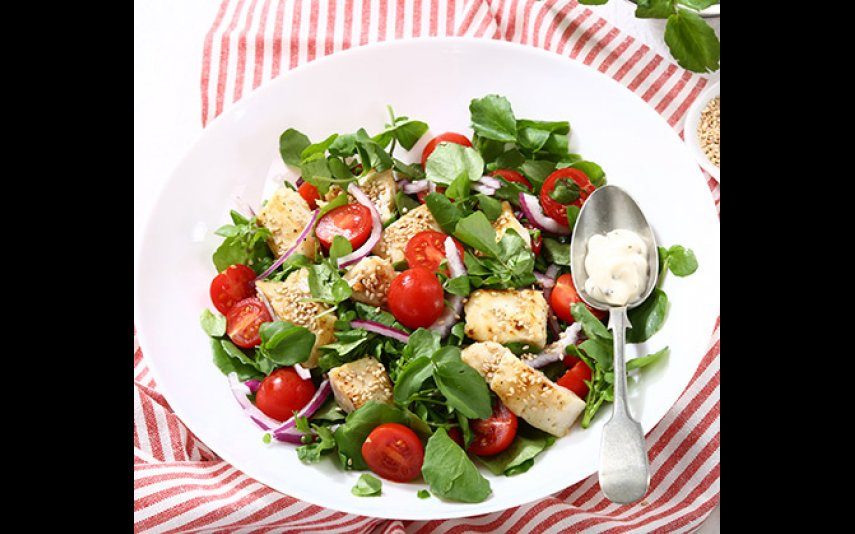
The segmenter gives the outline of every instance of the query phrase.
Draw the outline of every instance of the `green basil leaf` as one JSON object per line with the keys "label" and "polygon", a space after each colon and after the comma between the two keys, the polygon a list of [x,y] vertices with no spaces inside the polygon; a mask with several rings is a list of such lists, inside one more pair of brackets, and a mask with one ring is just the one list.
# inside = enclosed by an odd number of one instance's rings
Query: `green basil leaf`
{"label": "green basil leaf", "polygon": [[664,323],[667,316],[668,308],[668,298],[664,291],[657,288],[653,292],[643,303],[628,312],[628,317],[632,328],[627,331],[626,340],[629,343],[640,343],[647,340],[660,330]]}
{"label": "green basil leaf", "polygon": [[680,66],[694,72],[703,73],[715,71],[720,68],[720,42],[713,29],[696,13],[683,9],[679,9],[676,14],[669,15],[665,30],[664,38],[672,55],[677,61]]}
{"label": "green basil leaf", "polygon": [[422,469],[422,473],[433,494],[454,501],[475,503],[484,501],[492,492],[488,481],[483,477],[464,451],[451,439],[443,428],[439,428],[430,438],[425,449],[425,454]]}

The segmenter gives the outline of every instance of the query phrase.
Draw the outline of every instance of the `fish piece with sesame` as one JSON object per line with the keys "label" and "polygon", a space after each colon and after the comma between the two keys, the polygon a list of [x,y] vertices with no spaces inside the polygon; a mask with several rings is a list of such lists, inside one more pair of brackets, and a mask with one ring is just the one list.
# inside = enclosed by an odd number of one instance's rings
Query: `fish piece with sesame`
{"label": "fish piece with sesame", "polygon": [[306,368],[316,367],[320,355],[318,347],[330,343],[334,340],[334,326],[337,319],[335,313],[329,313],[329,308],[325,303],[303,300],[312,298],[308,283],[308,270],[303,268],[293,272],[283,281],[275,281],[261,280],[256,282],[256,288],[269,304],[277,319],[308,328],[316,337],[309,359],[301,365]]}
{"label": "fish piece with sesame", "polygon": [[524,363],[507,348],[494,341],[473,343],[462,351],[461,359],[485,378],[491,390],[495,392],[509,410],[536,428],[558,437],[566,435],[576,420],[585,408],[585,402],[571,391],[555,384],[541,372]]}
{"label": "fish piece with sesame", "polygon": [[[293,245],[311,219],[311,211],[308,205],[299,193],[287,187],[283,186],[276,190],[260,211],[257,217],[258,223],[269,229],[272,235],[268,240],[268,244],[273,252],[278,256],[285,254]],[[316,246],[316,238],[310,233],[295,253],[303,254],[310,259],[314,259]]]}
{"label": "fish piece with sesame", "polygon": [[330,370],[328,374],[332,391],[337,402],[344,411],[349,413],[359,408],[370,400],[391,404],[393,396],[392,384],[384,366],[373,357],[368,356],[345,364]]}
{"label": "fish piece with sesame", "polygon": [[352,287],[351,299],[373,306],[386,306],[388,299],[388,292],[392,281],[398,274],[394,269],[390,260],[374,256],[367,256],[348,269],[343,278]]}
{"label": "fish piece with sesame", "polygon": [[522,290],[477,290],[472,292],[464,307],[466,323],[463,330],[468,337],[477,341],[492,341],[503,343],[521,342],[541,348],[546,345],[547,334],[548,306],[541,291],[526,289]]}
{"label": "fish piece with sesame", "polygon": [[381,257],[389,259],[394,264],[405,260],[405,249],[408,242],[418,233],[425,230],[441,231],[440,227],[426,205],[422,205],[408,212],[385,229],[381,239],[374,248],[372,252]]}

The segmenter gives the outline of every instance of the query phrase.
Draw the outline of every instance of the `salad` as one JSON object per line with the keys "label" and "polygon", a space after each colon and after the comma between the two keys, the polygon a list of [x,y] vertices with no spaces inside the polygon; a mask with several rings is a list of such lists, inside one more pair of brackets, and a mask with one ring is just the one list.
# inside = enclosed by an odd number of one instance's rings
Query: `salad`
{"label": "salad", "polygon": [[[569,122],[517,119],[507,98],[488,94],[469,104],[472,133],[444,133],[432,138],[418,155],[410,152],[429,129],[427,123],[389,112],[389,123],[375,136],[362,129],[314,142],[291,127],[278,139],[282,160],[302,174],[296,184],[284,181],[257,213],[231,212],[231,222],[216,231],[224,240],[212,256],[217,273],[209,289],[215,312],[205,309],[200,321],[211,342],[214,363],[226,375],[237,402],[262,432],[264,443],[288,442],[304,464],[333,461],[342,469],[364,471],[352,491],[359,496],[380,495],[383,479],[400,483],[422,480],[417,496],[479,503],[490,496],[491,487],[478,465],[498,476],[516,476],[530,469],[539,455],[563,435],[584,431],[613,396],[612,336],[604,324],[605,312],[585,307],[570,275],[570,235],[582,204],[607,179],[602,167],[568,150]],[[629,312],[628,343],[642,343],[662,328],[669,307],[667,294],[658,286],[643,304]],[[686,277],[698,267],[693,251],[678,245],[660,249],[660,287],[666,271]],[[668,347],[627,362],[632,373],[667,356]]]}

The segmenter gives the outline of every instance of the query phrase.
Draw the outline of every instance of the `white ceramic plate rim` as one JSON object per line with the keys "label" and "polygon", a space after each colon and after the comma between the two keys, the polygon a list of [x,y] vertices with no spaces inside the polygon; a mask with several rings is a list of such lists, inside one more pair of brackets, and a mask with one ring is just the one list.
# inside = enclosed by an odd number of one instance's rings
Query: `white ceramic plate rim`
{"label": "white ceramic plate rim", "polygon": [[720,183],[720,168],[715,166],[711,162],[706,156],[701,148],[697,133],[697,129],[699,122],[701,113],[703,109],[710,100],[720,95],[720,82],[718,81],[704,90],[692,104],[687,112],[684,133],[685,142],[689,147],[693,155],[701,167],[709,173],[716,181]]}
{"label": "white ceramic plate rim", "polygon": [[[355,58],[361,55],[367,55],[377,48],[402,46],[419,41],[453,42],[493,47],[499,52],[503,49],[513,49],[517,52],[567,59],[563,56],[544,50],[502,41],[486,41],[482,39],[462,37],[442,37],[395,40],[356,48],[325,57],[282,74],[280,79],[273,80],[234,105],[220,117],[214,120],[200,135],[159,193],[155,206],[159,205],[168,188],[168,184],[177,176],[178,172],[199,148],[207,135],[220,128],[226,116],[240,113],[254,101],[300,72],[318,68],[331,61],[338,61],[345,57]],[[493,499],[475,505],[451,503],[438,514],[425,514],[420,512],[417,505],[405,512],[372,513],[367,515],[364,509],[344,503],[319,502],[314,496],[293,489],[283,490],[289,495],[308,502],[354,514],[393,518],[422,520],[429,519],[463,517],[492,512],[535,501],[565,488],[593,473],[596,469],[590,469],[587,475],[556,485],[543,485],[510,503],[505,499],[500,501]],[[138,298],[135,302],[136,319],[139,325],[138,335],[141,347],[146,347],[146,332]],[[168,400],[171,395],[157,368],[153,363],[153,358],[149,358],[148,363],[151,374]],[[151,232],[153,210],[148,214],[142,237],[136,246],[140,253]],[[266,482],[265,474],[255,469],[243,469],[247,475],[271,486],[276,487]],[[135,266],[135,294],[139,292],[140,270],[142,259],[138,259]],[[239,468],[240,460],[220,451],[215,451],[226,461]],[[195,424],[190,418],[182,417],[182,421],[204,442],[204,437],[197,432]],[[649,431],[668,412],[666,408],[654,423],[645,425],[645,430]],[[590,68],[591,72],[612,84],[619,85],[605,75]],[[638,112],[650,114],[662,120],[650,107],[646,106]],[[680,395],[676,393],[668,406],[672,406]],[[172,404],[177,414],[182,411],[180,405]],[[703,354],[690,356],[699,362]],[[684,388],[690,377],[686,377],[679,391]],[[622,90],[633,94],[621,85]],[[698,173],[698,180],[703,177]],[[717,266],[717,249],[715,260]]]}

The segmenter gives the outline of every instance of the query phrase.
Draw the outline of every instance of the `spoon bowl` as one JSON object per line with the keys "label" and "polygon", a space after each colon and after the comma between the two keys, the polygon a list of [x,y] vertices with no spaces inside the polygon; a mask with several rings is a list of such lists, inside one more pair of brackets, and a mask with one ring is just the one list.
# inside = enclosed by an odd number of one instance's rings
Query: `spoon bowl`
{"label": "spoon bowl", "polygon": [[602,235],[616,229],[632,230],[646,242],[648,249],[648,276],[646,288],[638,297],[626,305],[627,310],[637,306],[647,298],[655,287],[658,279],[659,261],[656,240],[652,230],[639,206],[626,191],[616,185],[605,185],[595,190],[587,199],[581,209],[573,230],[570,249],[571,267],[573,281],[579,295],[587,305],[600,310],[609,310],[615,306],[592,297],[585,289],[585,283],[589,277],[584,266],[588,239],[594,235]]}
{"label": "spoon bowl", "polygon": [[[600,455],[599,482],[604,495],[613,502],[627,504],[637,501],[648,492],[650,478],[648,460],[642,427],[630,412],[626,398],[625,330],[631,327],[626,311],[637,306],[650,295],[656,285],[659,267],[657,246],[654,234],[639,206],[623,189],[611,184],[599,188],[587,198],[578,216],[572,235],[570,255],[573,281],[579,295],[585,303],[597,309],[610,311],[608,329],[612,331],[614,394],[612,417],[603,427]],[[603,235],[615,229],[629,230],[639,235],[648,247],[648,274],[646,286],[638,297],[622,306],[615,306],[595,298],[584,289],[589,276],[584,265],[588,240],[595,235]]]}

